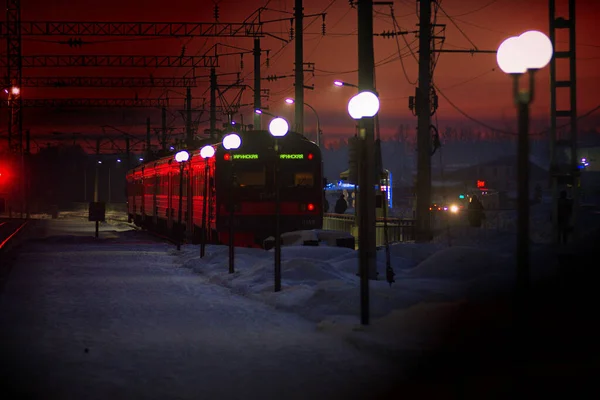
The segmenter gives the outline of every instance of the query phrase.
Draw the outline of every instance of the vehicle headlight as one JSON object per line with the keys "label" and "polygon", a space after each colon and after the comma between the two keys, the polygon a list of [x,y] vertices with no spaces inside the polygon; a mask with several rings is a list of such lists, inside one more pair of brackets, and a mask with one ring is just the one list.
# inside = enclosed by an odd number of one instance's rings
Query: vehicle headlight
{"label": "vehicle headlight", "polygon": [[454,204],[450,206],[449,210],[453,213],[458,213],[459,209],[460,208],[456,205]]}

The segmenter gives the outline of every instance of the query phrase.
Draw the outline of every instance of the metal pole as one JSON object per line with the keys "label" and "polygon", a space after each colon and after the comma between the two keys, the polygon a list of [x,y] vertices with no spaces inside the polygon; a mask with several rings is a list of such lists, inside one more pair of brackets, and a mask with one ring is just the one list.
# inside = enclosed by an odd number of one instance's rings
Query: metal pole
{"label": "metal pole", "polygon": [[[359,137],[360,142],[359,151],[359,216],[359,270],[361,282],[360,286],[361,308],[361,323],[365,325],[369,324],[369,278],[376,279],[377,275],[375,260],[376,255],[375,238],[375,208],[374,175],[371,170],[374,166],[374,118],[362,118],[359,122],[360,126]],[[358,0],[358,25],[359,91],[374,91],[373,16],[373,0]]]}
{"label": "metal pole", "polygon": [[232,152],[230,150],[229,153],[231,164],[231,174],[229,204],[230,208],[229,219],[229,236],[228,240],[229,244],[229,273],[234,273],[234,258],[235,254],[234,249],[234,192],[235,185],[234,164]]}
{"label": "metal pole", "polygon": [[576,39],[576,0],[570,0],[568,5],[570,25],[569,26],[569,48],[571,53],[569,61],[569,75],[571,83],[570,98],[570,105],[571,117],[570,121],[571,167],[572,182],[573,186],[572,205],[572,225],[573,229],[572,236],[572,240],[577,240],[579,236],[579,223],[580,185],[580,177],[579,162],[577,154],[578,127],[577,108],[577,83],[576,50],[577,46]]}
{"label": "metal pole", "polygon": [[217,79],[216,70],[213,66],[210,70],[210,117],[209,115],[210,123],[210,138],[214,138],[216,131],[216,97],[217,87]]}
{"label": "metal pole", "polygon": [[108,171],[108,203],[111,203],[111,167],[109,164]]}
{"label": "metal pole", "polygon": [[[149,116],[146,120],[146,156],[145,154],[146,160],[149,160],[151,155],[151,127],[150,120]],[[129,138],[126,138],[127,149],[129,149]],[[127,152],[129,156],[129,151],[127,151]]]}
{"label": "metal pole", "polygon": [[192,147],[193,143],[192,120],[192,98],[191,87],[186,87],[186,105],[185,109],[186,113],[186,122],[185,126],[186,132],[186,145],[190,148]]}
{"label": "metal pole", "polygon": [[[517,263],[517,292],[519,303],[524,300],[529,288],[530,281],[529,266],[529,153],[529,141],[528,137],[529,125],[529,107],[532,91],[519,93],[519,74],[514,74],[514,84],[515,98],[518,110],[518,146],[517,163],[518,185],[518,221],[516,261]],[[530,79],[533,80],[533,75],[530,71]]]}
{"label": "metal pole", "polygon": [[[97,157],[96,162],[95,176],[94,189],[94,203],[98,203],[98,196],[99,174],[99,163],[100,143],[100,139],[97,139],[96,144],[96,153]],[[95,220],[95,237],[98,238],[99,236],[99,221]]]}
{"label": "metal pole", "polygon": [[319,116],[315,108],[310,105],[311,104],[305,103],[303,104],[305,105],[311,109],[314,113],[316,118],[317,125],[317,129],[316,142],[317,146],[320,147],[320,138],[321,132]]}
{"label": "metal pole", "polygon": [[431,0],[420,0],[419,61],[419,83],[417,100],[418,120],[417,146],[418,150],[417,171],[417,208],[416,212],[417,222],[417,242],[427,242],[431,240],[430,213],[429,209],[431,201],[431,137],[430,133],[431,117],[430,97],[431,85]]}
{"label": "metal pole", "polygon": [[[254,110],[261,109],[261,73],[260,69],[261,65],[261,57],[260,38],[254,38],[254,47],[253,51],[254,61]],[[253,121],[255,130],[261,130],[261,117],[258,113],[254,113]]]}
{"label": "metal pole", "polygon": [[[163,152],[166,152],[167,146],[167,112],[166,108],[163,107],[161,113],[161,131],[162,129],[161,147]],[[147,150],[149,155],[150,150],[148,149]]]}
{"label": "metal pole", "polygon": [[207,193],[208,181],[209,169],[208,158],[205,158],[205,167],[204,180],[202,202],[203,200],[202,219],[201,238],[200,255],[201,259],[205,255],[206,233],[206,223],[208,202],[207,201]]}
{"label": "metal pole", "polygon": [[177,245],[177,250],[180,250],[183,239],[182,218],[182,208],[183,204],[182,200],[183,194],[183,186],[184,162],[180,162],[180,171],[179,194],[179,198],[178,217],[177,238],[178,236]]}
{"label": "metal pole", "polygon": [[280,212],[280,173],[279,146],[278,139],[275,137],[275,214],[274,251],[274,291],[278,293],[281,289],[281,253]]}
{"label": "metal pole", "polygon": [[294,14],[295,18],[295,120],[296,132],[302,135],[304,134],[304,128],[303,124],[304,120],[303,106],[304,102],[304,75],[303,52],[303,0],[295,0]]}
{"label": "metal pole", "polygon": [[25,163],[25,168],[24,168],[26,180],[25,193],[25,202],[26,218],[29,219],[30,217],[29,202],[29,198],[31,178],[30,169],[31,171],[30,162],[30,131],[28,128],[25,133],[26,135],[26,139],[25,154],[26,158]]}

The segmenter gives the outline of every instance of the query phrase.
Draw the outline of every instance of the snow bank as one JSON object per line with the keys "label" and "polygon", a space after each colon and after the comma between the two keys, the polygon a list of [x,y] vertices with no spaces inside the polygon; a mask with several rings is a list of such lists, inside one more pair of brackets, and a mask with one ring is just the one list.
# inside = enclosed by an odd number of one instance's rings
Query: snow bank
{"label": "snow bank", "polygon": [[430,256],[416,267],[410,270],[410,274],[418,277],[427,278],[457,279],[464,280],[474,279],[494,272],[500,267],[496,254],[484,249],[469,247],[456,246],[443,249]]}

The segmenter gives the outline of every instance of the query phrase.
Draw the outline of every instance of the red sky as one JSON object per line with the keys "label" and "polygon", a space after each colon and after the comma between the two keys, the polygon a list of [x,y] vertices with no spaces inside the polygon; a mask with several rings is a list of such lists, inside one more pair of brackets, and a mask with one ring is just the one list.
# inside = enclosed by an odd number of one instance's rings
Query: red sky
{"label": "red sky", "polygon": [[[326,36],[321,36],[321,18],[307,18],[304,45],[305,62],[315,62],[315,75],[306,74],[306,84],[314,84],[315,90],[305,90],[305,101],[318,110],[324,135],[327,139],[348,136],[353,132],[353,123],[346,111],[347,100],[354,94],[352,88],[338,88],[331,85],[335,78],[357,83],[357,60],[356,11],[344,0],[304,0],[305,14],[317,14],[327,9]],[[504,39],[530,29],[536,29],[548,33],[548,0],[442,0],[437,22],[446,25],[444,48],[495,50]],[[433,81],[453,103],[470,116],[502,129],[513,129],[515,118],[510,79],[497,66],[494,54],[456,54],[442,53],[439,58]],[[103,1],[77,0],[22,0],[22,21],[169,21],[174,22],[213,21],[213,0],[180,0],[172,2],[153,0]],[[417,63],[406,47],[407,41],[416,55],[417,44],[415,35],[411,34],[401,39],[374,37],[376,68],[376,81],[381,100],[380,118],[383,136],[395,132],[400,122],[416,127],[416,119],[408,109],[408,96],[414,94],[414,83],[417,77]],[[187,55],[203,53],[218,40],[202,38],[132,39],[113,37],[82,38],[96,43],[74,48],[53,42],[68,38],[52,36],[23,39],[23,54],[179,55],[184,44]],[[577,82],[579,112],[583,113],[600,104],[600,41],[595,30],[600,12],[600,3],[596,0],[578,0],[577,5]],[[66,132],[101,132],[100,125],[109,124],[130,132],[145,132],[145,116],[151,116],[153,126],[160,126],[159,114],[152,110],[140,109],[113,110],[109,114],[87,109],[67,114],[26,115],[24,126],[31,129],[33,137],[56,130]],[[221,22],[240,22],[266,3],[271,10],[262,15],[264,20],[292,17],[294,0],[219,0]],[[181,76],[188,69],[150,68],[90,68],[52,68],[24,69],[24,76],[92,76]],[[126,97],[157,98],[165,91],[161,88],[51,89],[23,88],[23,96],[30,98],[95,97]],[[261,68],[263,76],[293,74],[294,41],[287,44],[272,38],[262,39],[262,47],[270,50],[270,66]],[[263,81],[262,86],[272,91],[268,104],[272,112],[293,119],[293,106],[285,105],[284,98],[293,95],[293,77],[272,82]],[[537,75],[536,99],[532,107],[532,116],[546,121],[549,108],[549,72],[546,68]],[[395,0],[393,10],[402,30],[417,30],[416,0]],[[437,116],[442,123],[472,124],[440,96]],[[374,33],[393,30],[389,6],[375,6]],[[240,71],[240,57],[221,57],[219,73]],[[288,38],[288,20],[265,24],[264,31]],[[224,38],[217,41],[222,44],[252,49],[252,38]],[[252,54],[245,54],[243,75],[247,84],[252,85]],[[305,132],[314,130],[315,120],[311,110],[305,109]],[[207,83],[193,90],[194,98],[208,98]],[[242,109],[246,123],[252,119],[252,106]],[[252,93],[248,89],[241,103],[252,103]],[[567,7],[567,0],[556,0],[559,11]],[[557,48],[565,45],[566,36],[558,36]],[[6,116],[2,115],[0,131],[6,130]],[[182,128],[184,123],[179,117],[172,126]],[[404,56],[401,63],[397,52],[398,46]],[[172,91],[170,98],[183,96]],[[209,71],[197,70],[199,76]],[[2,53],[7,50],[2,42]]]}

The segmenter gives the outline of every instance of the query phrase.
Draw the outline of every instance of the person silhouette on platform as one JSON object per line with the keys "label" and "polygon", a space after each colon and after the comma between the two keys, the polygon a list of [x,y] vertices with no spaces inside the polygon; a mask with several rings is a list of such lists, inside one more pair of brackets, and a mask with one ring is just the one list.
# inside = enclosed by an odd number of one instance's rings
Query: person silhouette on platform
{"label": "person silhouette on platform", "polygon": [[477,196],[478,195],[473,195],[468,207],[468,216],[469,222],[472,227],[481,227],[482,221],[484,218],[484,209],[483,205]]}
{"label": "person silhouette on platform", "polygon": [[335,213],[340,214],[344,214],[348,206],[346,201],[345,198],[344,194],[341,194],[335,205]]}

